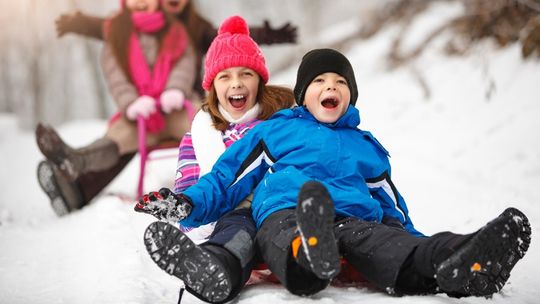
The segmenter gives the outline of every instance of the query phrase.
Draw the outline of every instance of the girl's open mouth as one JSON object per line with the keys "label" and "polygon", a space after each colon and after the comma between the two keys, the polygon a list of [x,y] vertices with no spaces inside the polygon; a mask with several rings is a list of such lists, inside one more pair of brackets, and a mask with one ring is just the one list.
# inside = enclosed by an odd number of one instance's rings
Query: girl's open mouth
{"label": "girl's open mouth", "polygon": [[231,105],[235,108],[241,108],[246,104],[247,100],[247,96],[243,95],[233,95],[228,98]]}
{"label": "girl's open mouth", "polygon": [[321,105],[325,108],[332,109],[337,107],[339,103],[339,101],[337,99],[333,98],[325,98],[321,103]]}

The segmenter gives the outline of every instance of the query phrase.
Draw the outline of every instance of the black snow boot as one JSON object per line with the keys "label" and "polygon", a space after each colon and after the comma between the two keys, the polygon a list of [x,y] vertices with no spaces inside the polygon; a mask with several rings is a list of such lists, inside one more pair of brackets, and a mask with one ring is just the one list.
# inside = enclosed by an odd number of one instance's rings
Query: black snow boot
{"label": "black snow boot", "polygon": [[187,236],[174,226],[164,222],[154,222],[145,230],[144,241],[147,250],[154,262],[162,269],[168,273],[182,280],[186,286],[186,290],[193,294],[200,299],[210,303],[222,303],[228,300],[234,286],[240,278],[234,278],[234,271],[229,271],[226,257],[219,257],[215,254],[215,250],[208,250],[203,246],[199,246],[193,243]]}
{"label": "black snow boot", "polygon": [[436,267],[436,280],[441,290],[450,294],[481,296],[488,297],[502,289],[509,277],[512,269],[518,261],[525,255],[531,240],[531,228],[527,218],[520,210],[513,208],[508,208],[503,213],[479,230],[454,253]]}
{"label": "black snow boot", "polygon": [[302,251],[298,255],[297,259],[299,264],[306,268],[311,270],[318,278],[325,280],[331,279],[337,276],[340,271],[340,257],[337,244],[334,233],[334,226],[335,212],[332,200],[326,188],[320,183],[316,181],[308,181],[302,187],[299,194],[296,211],[298,230],[300,234]]}
{"label": "black snow boot", "polygon": [[68,179],[56,165],[48,161],[41,161],[38,166],[37,171],[38,182],[43,190],[48,196],[53,209],[58,216],[62,216],[74,210],[82,208],[85,204],[82,192],[77,183]]}

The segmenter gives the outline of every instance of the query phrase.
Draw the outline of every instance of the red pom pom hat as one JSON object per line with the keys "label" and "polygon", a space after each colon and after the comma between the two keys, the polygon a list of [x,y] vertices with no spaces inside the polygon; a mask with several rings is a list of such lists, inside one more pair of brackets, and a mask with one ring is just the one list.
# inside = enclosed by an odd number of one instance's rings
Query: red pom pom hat
{"label": "red pom pom hat", "polygon": [[218,34],[211,44],[207,52],[205,62],[205,71],[202,86],[208,92],[216,75],[221,71],[228,68],[241,66],[250,68],[259,74],[262,81],[266,84],[269,78],[269,74],[265,63],[265,59],[258,45],[249,35],[249,29],[245,20],[239,16],[232,16],[225,20],[221,25],[219,29]]}

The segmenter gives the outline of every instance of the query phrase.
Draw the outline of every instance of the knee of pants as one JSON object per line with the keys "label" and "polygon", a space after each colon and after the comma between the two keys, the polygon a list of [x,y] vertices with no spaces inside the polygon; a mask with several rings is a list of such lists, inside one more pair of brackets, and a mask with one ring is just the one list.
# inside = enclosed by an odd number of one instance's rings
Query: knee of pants
{"label": "knee of pants", "polygon": [[238,210],[233,210],[224,216],[217,222],[213,232],[208,241],[209,244],[219,245],[225,248],[240,260],[241,266],[244,267],[252,261],[255,255],[254,245],[254,241],[256,233],[256,226],[249,209],[240,209]]}
{"label": "knee of pants", "polygon": [[236,230],[234,231],[243,230],[249,234],[252,239],[254,239],[257,231],[256,224],[252,217],[251,210],[252,209],[245,208],[241,209],[238,209],[231,211],[218,220],[215,227],[214,232],[219,233],[220,231],[231,230]]}
{"label": "knee of pants", "polygon": [[[123,155],[127,153],[136,152],[138,149],[138,132],[137,125],[133,122],[123,117],[122,117],[109,126],[105,136],[110,139],[114,141],[118,146],[120,154]],[[157,141],[153,135],[147,133],[147,146],[155,145]]]}

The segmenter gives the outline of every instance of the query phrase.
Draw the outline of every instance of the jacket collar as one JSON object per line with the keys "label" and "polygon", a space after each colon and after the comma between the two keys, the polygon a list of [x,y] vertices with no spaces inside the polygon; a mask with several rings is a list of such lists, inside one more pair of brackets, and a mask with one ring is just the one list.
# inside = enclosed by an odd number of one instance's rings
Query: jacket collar
{"label": "jacket collar", "polygon": [[332,123],[326,123],[318,122],[313,115],[309,112],[305,106],[298,106],[291,109],[278,112],[275,116],[281,116],[281,115],[293,117],[298,117],[317,122],[330,128],[356,128],[360,123],[360,119],[359,110],[355,107],[350,104],[347,110],[336,122]]}

